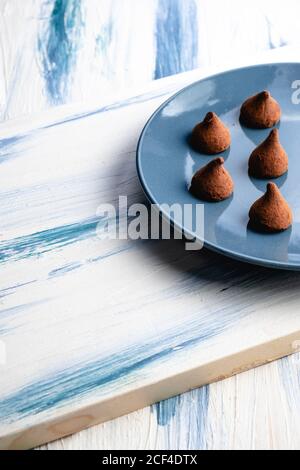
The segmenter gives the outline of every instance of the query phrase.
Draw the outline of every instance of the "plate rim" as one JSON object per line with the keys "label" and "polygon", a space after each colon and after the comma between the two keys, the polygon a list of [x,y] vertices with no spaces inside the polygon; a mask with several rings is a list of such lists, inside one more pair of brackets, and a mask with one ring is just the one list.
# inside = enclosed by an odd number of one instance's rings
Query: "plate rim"
{"label": "plate rim", "polygon": [[257,68],[261,68],[275,66],[287,66],[296,65],[300,66],[300,61],[290,62],[270,62],[239,67],[216,73],[200,79],[193,82],[173,94],[158,107],[150,116],[143,128],[138,141],[136,153],[136,167],[139,180],[143,190],[150,203],[155,205],[159,211],[171,225],[202,242],[204,247],[214,252],[241,262],[272,269],[296,271],[300,271],[300,263],[298,264],[291,262],[288,263],[279,261],[277,262],[249,255],[244,255],[233,250],[224,249],[213,243],[201,238],[188,229],[185,228],[182,223],[177,223],[172,216],[166,212],[156,200],[149,187],[143,174],[141,161],[142,147],[145,135],[152,122],[161,111],[163,109],[178,96],[182,94],[189,89],[207,80],[217,78],[235,72]]}

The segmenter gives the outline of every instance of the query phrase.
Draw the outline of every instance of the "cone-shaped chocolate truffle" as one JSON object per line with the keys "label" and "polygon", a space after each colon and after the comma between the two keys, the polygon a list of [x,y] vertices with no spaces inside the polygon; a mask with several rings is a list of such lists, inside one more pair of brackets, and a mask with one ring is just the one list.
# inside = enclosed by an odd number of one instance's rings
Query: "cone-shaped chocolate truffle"
{"label": "cone-shaped chocolate truffle", "polygon": [[253,204],[249,212],[250,223],[254,228],[268,232],[276,232],[286,230],[292,224],[293,218],[292,212],[288,204],[281,194],[275,183],[268,183],[266,193]]}
{"label": "cone-shaped chocolate truffle", "polygon": [[252,153],[249,159],[249,174],[256,178],[276,178],[284,174],[288,169],[288,157],[279,140],[279,133],[278,129],[273,129],[270,133],[266,140],[261,143]]}
{"label": "cone-shaped chocolate truffle", "polygon": [[281,113],[280,107],[276,100],[272,97],[268,91],[264,91],[247,99],[242,105],[240,115],[240,119],[241,123],[247,127],[252,128],[260,129],[273,127],[280,119]]}
{"label": "cone-shaped chocolate truffle", "polygon": [[208,201],[221,201],[231,196],[234,186],[231,176],[224,167],[224,159],[220,157],[207,164],[196,172],[192,179],[190,190],[193,195],[200,199]]}
{"label": "cone-shaped chocolate truffle", "polygon": [[224,151],[229,147],[231,142],[231,138],[229,130],[223,123],[219,117],[213,112],[208,112],[204,120],[195,127],[192,133],[191,139],[191,143],[194,148],[198,151],[210,155],[217,154]]}

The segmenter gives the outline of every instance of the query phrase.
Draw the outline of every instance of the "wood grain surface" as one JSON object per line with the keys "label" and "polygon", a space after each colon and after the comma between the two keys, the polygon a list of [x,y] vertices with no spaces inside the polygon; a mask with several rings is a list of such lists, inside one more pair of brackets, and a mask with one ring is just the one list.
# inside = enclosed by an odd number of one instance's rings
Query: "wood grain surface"
{"label": "wood grain surface", "polygon": [[[97,354],[99,329],[90,330],[81,314],[80,288],[74,294],[73,279],[88,267],[92,246],[84,239],[93,225],[81,225],[90,214],[91,194],[97,195],[97,200],[113,200],[116,194],[108,184],[103,195],[97,187],[100,179],[87,176],[92,168],[78,158],[72,161],[73,153],[55,149],[50,132],[29,134],[39,123],[66,115],[57,106],[66,103],[74,111],[72,103],[81,102],[79,108],[91,109],[86,103],[99,102],[109,115],[109,106],[117,101],[115,94],[135,96],[134,90],[153,79],[192,69],[198,66],[226,68],[231,64],[247,63],[256,52],[299,43],[298,15],[300,2],[290,0],[278,5],[271,1],[250,2],[204,0],[170,1],[132,0],[130,4],[116,0],[69,0],[61,1],[23,0],[24,7],[20,10],[17,0],[0,0],[0,117],[5,121],[28,114],[23,135],[17,140],[4,140],[25,121],[2,126],[1,143],[1,225],[2,264],[0,330],[1,334],[0,359],[1,376],[9,363],[9,376],[2,380],[0,395],[14,399],[3,403],[3,415],[33,414],[30,391],[40,398],[46,412],[51,408],[53,396],[51,391],[43,395],[42,389],[25,387],[45,385],[33,379],[42,378],[47,370],[57,374],[53,351],[67,363],[78,346],[87,344]],[[163,402],[122,418],[95,427],[47,446],[47,448],[190,448],[299,448],[299,356],[294,356]],[[294,319],[297,323],[298,278],[281,279],[238,266],[206,253],[211,283],[221,289],[230,284],[227,303],[219,299],[223,309],[227,304],[229,316],[238,317],[234,310],[249,295],[263,282],[267,282],[267,289],[261,288],[258,305],[270,308],[271,330],[288,327],[289,323],[279,319],[290,313],[289,304],[281,304],[280,291],[288,289],[287,300],[293,305]],[[197,282],[186,279],[186,261],[178,260],[178,247],[173,245],[167,249],[139,247],[134,255],[137,261],[143,259],[151,265],[150,274],[140,277],[144,287],[144,309],[147,295],[163,309],[180,308],[188,302],[191,315],[197,314],[197,303],[202,296],[209,302],[209,288],[199,294]],[[128,190],[134,201],[142,194],[133,188],[133,158],[136,136],[154,103],[137,113],[138,103],[125,118],[118,110],[119,119],[132,119],[127,138],[130,145],[126,151],[113,146],[115,139],[110,133],[111,127],[101,126],[118,161],[105,169],[114,177],[114,183]],[[105,251],[112,266],[103,276],[95,269],[94,273],[106,285],[117,285],[118,302],[106,291],[103,300],[103,312],[114,312],[114,319],[128,308],[133,315],[137,296],[108,277],[107,272],[116,273],[121,262],[133,253],[130,247],[117,247],[113,255],[117,260],[112,262],[110,250]],[[176,83],[171,79],[158,101],[184,83],[185,79]],[[68,310],[61,296],[67,293],[79,309]],[[283,48],[273,55],[274,60],[291,57]],[[79,241],[73,235],[74,223],[79,224],[82,237]],[[105,144],[99,162],[112,157]],[[36,369],[36,351],[43,351],[44,359]],[[45,293],[51,293],[47,309],[40,302]],[[42,136],[43,151],[35,151],[37,138]],[[69,224],[70,232],[50,232],[56,227],[65,227]],[[153,281],[158,274],[160,281],[153,299]],[[46,110],[50,113],[40,121],[34,114]],[[49,376],[54,392],[59,392],[58,382]],[[132,162],[124,174],[118,170],[128,161]],[[79,321],[75,328],[69,320],[75,316]],[[43,231],[43,239],[31,235]],[[69,393],[62,378],[63,393]],[[270,328],[262,329],[266,336],[270,335]],[[58,139],[64,143],[64,130]],[[224,281],[224,270],[231,275]],[[93,301],[86,306],[93,311]],[[20,372],[14,369],[15,358]],[[95,323],[99,322],[95,308]],[[298,58],[297,48],[292,57]],[[31,378],[24,384],[24,376]],[[221,269],[222,280],[217,279]],[[88,136],[88,129],[81,129]]]}

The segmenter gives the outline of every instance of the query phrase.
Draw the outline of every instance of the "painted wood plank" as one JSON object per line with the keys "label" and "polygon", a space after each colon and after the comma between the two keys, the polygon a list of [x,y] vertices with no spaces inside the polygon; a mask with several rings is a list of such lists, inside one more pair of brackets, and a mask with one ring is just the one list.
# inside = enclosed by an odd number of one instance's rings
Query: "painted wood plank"
{"label": "painted wood plank", "polygon": [[[82,1],[80,10],[72,11],[72,0],[69,9],[64,10],[63,17],[68,20],[74,13],[77,19],[68,31],[69,37],[75,34],[80,39],[67,74],[60,65],[57,71],[49,72],[50,57],[53,43],[63,34],[63,22],[59,28],[53,20],[55,1],[22,0],[22,13],[16,0],[0,0],[0,71],[0,98],[1,118],[6,119],[54,106],[59,102],[68,102],[99,98],[109,91],[150,80],[162,61],[167,63],[168,73],[179,72],[178,65],[191,68],[196,64],[227,63],[230,57],[248,56],[262,48],[274,47],[299,42],[298,14],[299,2],[288,0],[284,4],[267,1],[254,1],[247,5],[232,1],[223,8],[222,2],[198,0],[196,4],[198,18],[197,27],[198,37],[190,36],[190,21],[184,12],[188,12],[186,0],[177,5],[179,16],[182,20],[180,27],[188,42],[182,47],[177,42],[176,61],[165,55],[175,18],[170,13],[165,21],[166,3],[147,0],[146,26],[141,23],[141,10],[130,17],[130,28],[123,28],[122,22],[113,20],[121,15],[116,1],[114,10],[110,0],[93,2],[93,0]],[[284,428],[291,431],[286,433],[276,426],[277,443],[293,443],[298,428],[294,427],[292,416],[297,417],[297,400],[299,385],[297,381],[297,372],[291,363],[291,358],[277,364],[286,380],[273,382],[281,394],[288,389],[290,414],[281,415]],[[271,445],[274,428],[271,411],[275,414],[276,408],[270,406],[269,426],[261,427],[266,435],[260,434],[262,441]],[[266,388],[272,377],[271,373],[265,381],[262,375],[257,375],[257,387],[260,391],[255,400],[272,392],[272,387]],[[180,428],[176,421],[169,427],[168,436],[176,437],[173,428],[180,435]],[[248,420],[256,424],[255,408],[249,409],[246,405]],[[197,54],[191,54],[187,46],[198,41]],[[158,35],[159,43],[154,40],[154,33],[159,26],[167,35]],[[251,386],[253,376],[251,372],[240,377],[250,377],[244,382]],[[38,38],[42,38],[46,46],[42,51],[38,48]],[[239,421],[231,415],[231,426],[237,426]],[[126,432],[118,434],[114,428],[115,435],[120,435],[125,443]],[[129,41],[130,30],[138,41]],[[143,63],[137,74],[136,63]],[[126,56],[126,47],[130,52],[130,61]],[[114,436],[110,435],[107,439],[115,443]],[[221,42],[216,31],[222,31]],[[110,28],[111,21],[119,26]],[[221,398],[224,388],[218,388]],[[245,445],[250,441],[241,439]],[[256,439],[255,443],[258,447],[260,442]],[[120,44],[127,45],[122,50]],[[84,16],[84,29],[81,21]],[[61,63],[58,56],[54,59]],[[253,23],[256,27],[253,35]],[[147,49],[147,56],[142,52]],[[222,440],[227,442],[224,434]],[[126,72],[123,66],[126,61]],[[17,27],[18,35],[14,34]],[[176,442],[171,439],[167,442]]]}
{"label": "painted wood plank", "polygon": [[42,449],[57,450],[91,449],[100,450],[138,449],[145,450],[164,450],[168,449],[181,450],[229,450],[269,450],[299,450],[300,446],[300,409],[299,405],[300,391],[298,378],[300,369],[299,355],[295,355],[246,372],[201,389],[196,390],[117,419],[94,427],[42,447]]}
{"label": "painted wood plank", "polygon": [[[158,92],[158,97],[141,97],[108,109],[75,116],[52,124],[41,118],[40,125],[30,131],[15,133],[12,125],[2,126],[1,157],[1,199],[2,203],[1,252],[2,275],[1,286],[1,340],[7,349],[7,362],[2,366],[1,409],[1,447],[26,447],[55,438],[197,386],[211,382],[292,352],[299,335],[298,302],[299,277],[294,273],[278,273],[237,263],[204,251],[198,254],[186,252],[181,242],[157,241],[99,240],[96,231],[98,222],[97,209],[100,203],[116,202],[119,195],[127,195],[130,202],[143,201],[135,170],[135,149],[138,136],[146,118],[164,98]],[[283,282],[286,286],[284,297],[280,289]]]}
{"label": "painted wood plank", "polygon": [[115,92],[148,83],[153,79],[191,70],[197,67],[217,65],[226,67],[229,62],[236,62],[265,50],[299,43],[300,35],[297,21],[300,11],[298,0],[288,0],[281,2],[254,0],[248,3],[232,0],[225,2],[221,0],[132,0],[125,2],[118,0],[22,0],[22,10],[19,6],[19,0],[0,0],[0,119],[5,120],[40,111],[65,103],[98,101],[109,94],[113,96]]}

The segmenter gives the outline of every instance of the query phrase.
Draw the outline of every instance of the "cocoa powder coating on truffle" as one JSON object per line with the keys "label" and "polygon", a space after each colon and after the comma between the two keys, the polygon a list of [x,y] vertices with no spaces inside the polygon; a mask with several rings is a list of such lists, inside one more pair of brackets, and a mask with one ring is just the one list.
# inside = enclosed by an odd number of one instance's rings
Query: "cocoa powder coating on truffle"
{"label": "cocoa powder coating on truffle", "polygon": [[264,91],[247,99],[243,104],[241,108],[240,117],[240,122],[247,127],[252,128],[260,129],[273,127],[280,119],[281,115],[281,110],[279,105],[275,99],[271,95],[268,91]]}
{"label": "cocoa powder coating on truffle", "polygon": [[249,174],[254,177],[263,179],[264,178],[276,178],[287,172],[288,168],[288,157],[279,140],[279,133],[278,129],[273,129],[270,133],[266,140],[261,143],[252,153],[249,159]]}
{"label": "cocoa powder coating on truffle", "polygon": [[210,155],[217,154],[226,150],[230,146],[231,142],[231,138],[229,130],[223,123],[219,117],[213,112],[208,112],[204,120],[195,127],[192,133],[191,138],[191,143],[195,150]]}
{"label": "cocoa powder coating on truffle", "polygon": [[207,164],[196,172],[192,179],[190,191],[193,195],[200,199],[217,202],[226,199],[231,196],[234,188],[233,180],[228,172],[224,167],[224,159],[220,157]]}
{"label": "cocoa powder coating on truffle", "polygon": [[285,230],[289,228],[293,221],[293,217],[292,212],[288,204],[281,194],[275,183],[269,183],[267,186],[267,190],[265,194],[253,204],[249,212],[250,223],[254,228],[268,232],[277,232]]}

